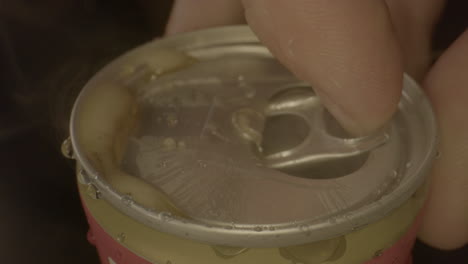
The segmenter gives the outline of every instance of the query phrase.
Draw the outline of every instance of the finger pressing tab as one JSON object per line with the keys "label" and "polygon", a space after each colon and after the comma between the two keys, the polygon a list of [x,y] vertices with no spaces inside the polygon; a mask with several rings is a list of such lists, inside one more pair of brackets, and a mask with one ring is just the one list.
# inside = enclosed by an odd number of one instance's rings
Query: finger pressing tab
{"label": "finger pressing tab", "polygon": [[168,24],[166,28],[166,34],[171,34],[205,28],[209,27],[244,23],[243,9],[241,3],[237,0],[176,0],[174,4]]}
{"label": "finger pressing tab", "polygon": [[399,48],[393,30],[386,5],[383,1],[367,0],[354,1],[342,0],[333,1],[323,0],[293,0],[289,1],[273,0],[243,0],[248,22],[259,37],[282,62],[300,78],[310,82],[330,112],[348,129],[356,134],[366,134],[378,128],[391,118],[396,108],[401,93],[402,81],[402,65]]}

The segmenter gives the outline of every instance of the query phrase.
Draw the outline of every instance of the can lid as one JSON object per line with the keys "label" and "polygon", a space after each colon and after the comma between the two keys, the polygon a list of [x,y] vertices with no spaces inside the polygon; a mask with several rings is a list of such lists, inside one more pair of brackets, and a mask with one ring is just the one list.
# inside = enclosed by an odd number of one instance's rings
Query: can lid
{"label": "can lid", "polygon": [[150,43],[126,54],[106,67],[87,84],[76,102],[71,123],[71,137],[77,159],[88,173],[90,182],[98,187],[102,196],[125,213],[146,224],[163,231],[175,234],[187,234],[194,239],[214,244],[248,247],[259,246],[281,246],[309,242],[337,236],[381,218],[404,202],[420,185],[435,153],[435,123],[429,103],[414,81],[405,75],[403,96],[397,113],[391,123],[376,134],[360,138],[351,138],[322,106],[312,87],[298,79],[273,58],[247,27],[229,27],[179,35]]}

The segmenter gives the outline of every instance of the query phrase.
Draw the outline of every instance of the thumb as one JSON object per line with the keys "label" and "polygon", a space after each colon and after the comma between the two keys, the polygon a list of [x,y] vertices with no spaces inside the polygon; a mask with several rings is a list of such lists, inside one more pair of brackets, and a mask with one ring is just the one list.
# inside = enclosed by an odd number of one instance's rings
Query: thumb
{"label": "thumb", "polygon": [[396,109],[401,93],[403,71],[399,48],[394,34],[387,7],[383,1],[367,0],[356,1],[340,0],[335,1],[323,0],[293,0],[289,1],[273,0],[243,0],[248,22],[260,39],[273,53],[283,63],[300,78],[310,83],[325,105],[344,127],[355,134],[366,134],[378,128],[390,119]]}

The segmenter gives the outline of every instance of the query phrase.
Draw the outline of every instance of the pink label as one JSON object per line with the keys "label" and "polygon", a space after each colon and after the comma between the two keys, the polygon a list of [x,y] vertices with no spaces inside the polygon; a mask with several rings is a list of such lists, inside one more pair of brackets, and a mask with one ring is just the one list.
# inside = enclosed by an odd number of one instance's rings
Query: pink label
{"label": "pink label", "polygon": [[[88,238],[89,242],[96,247],[102,264],[153,264],[142,258],[123,246],[104,230],[91,215],[87,208],[84,209],[87,216],[90,227]],[[420,214],[408,232],[398,241],[391,247],[381,253],[380,255],[364,264],[412,264],[411,250],[415,241],[418,228],[422,219],[422,214]]]}
{"label": "pink label", "polygon": [[96,246],[100,260],[102,264],[153,264],[140,257],[123,246],[104,230],[91,215],[88,209],[85,206],[85,211],[90,227],[90,229],[87,236],[89,241],[92,245]]}

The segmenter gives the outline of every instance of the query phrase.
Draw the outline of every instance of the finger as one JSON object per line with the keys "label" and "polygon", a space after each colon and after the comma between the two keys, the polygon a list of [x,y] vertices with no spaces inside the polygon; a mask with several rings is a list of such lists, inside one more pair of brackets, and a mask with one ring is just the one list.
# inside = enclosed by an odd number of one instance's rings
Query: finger
{"label": "finger", "polygon": [[330,1],[326,0],[293,0],[289,1],[273,0],[243,0],[248,22],[259,37],[286,66],[301,78],[311,83],[328,109],[338,120],[341,124],[356,134],[365,134],[381,126],[393,115],[400,97],[402,82],[402,64],[398,45],[394,35],[387,8],[384,2],[372,0],[349,1],[345,0]]}
{"label": "finger", "polygon": [[431,70],[425,82],[425,86],[434,106],[440,129],[440,158],[435,162],[431,180],[431,191],[427,206],[427,212],[421,229],[420,238],[427,243],[433,246],[444,249],[452,249],[460,247],[468,242],[468,118],[468,30],[446,51]]}
{"label": "finger", "polygon": [[236,24],[240,24],[245,22],[241,3],[237,0],[176,0],[173,7],[166,30],[166,34],[171,34],[209,27]]}
{"label": "finger", "polygon": [[428,69],[432,59],[431,50],[431,46],[433,30],[441,14],[445,5],[445,0],[414,0],[410,1],[404,0],[386,0],[396,32],[397,37],[401,46],[404,60],[405,71],[418,81],[422,80]]}

